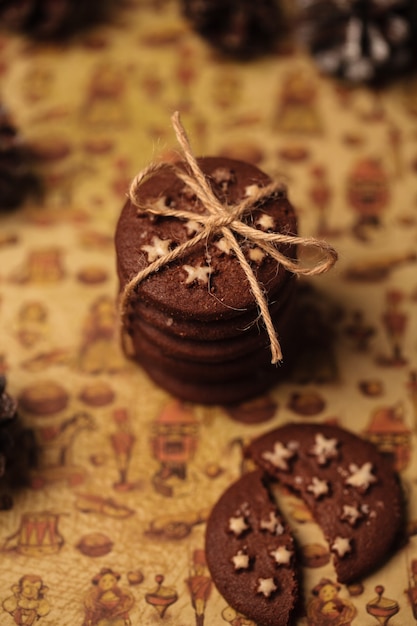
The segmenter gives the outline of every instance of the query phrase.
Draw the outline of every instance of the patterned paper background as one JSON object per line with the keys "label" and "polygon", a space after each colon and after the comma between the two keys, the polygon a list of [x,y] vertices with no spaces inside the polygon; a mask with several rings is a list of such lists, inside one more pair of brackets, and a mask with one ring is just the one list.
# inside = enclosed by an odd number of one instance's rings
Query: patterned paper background
{"label": "patterned paper background", "polygon": [[[204,528],[208,512],[221,493],[243,472],[242,446],[257,434],[289,421],[335,422],[369,439],[394,456],[409,501],[409,542],[388,564],[357,586],[337,586],[332,564],[304,568],[306,613],[298,626],[377,625],[403,626],[417,623],[417,489],[416,478],[417,378],[417,81],[408,80],[376,93],[364,87],[351,88],[319,75],[308,57],[294,49],[244,64],[223,60],[191,31],[174,1],[132,3],[117,21],[62,47],[3,34],[0,39],[0,93],[26,140],[36,148],[46,196],[0,218],[0,364],[8,379],[8,391],[19,400],[20,413],[32,454],[26,468],[29,485],[13,492],[13,507],[0,515],[0,623],[75,626],[111,625],[240,626],[251,624],[227,605],[213,587],[204,560]],[[311,351],[297,365],[292,380],[236,411],[262,411],[269,419],[256,425],[240,424],[225,408],[181,404],[150,382],[140,368],[125,360],[119,348],[116,302],[117,287],[113,234],[130,178],[153,159],[167,157],[176,146],[169,118],[178,109],[197,155],[225,154],[254,162],[271,175],[285,175],[291,199],[298,209],[301,234],[324,237],[338,249],[341,258],[331,274],[310,280]],[[302,504],[288,496],[285,503],[300,544],[325,543]],[[311,592],[323,580],[343,609],[338,615],[324,615],[319,596]],[[316,328],[328,327],[328,342],[314,342]],[[32,600],[24,594],[35,589]]]}

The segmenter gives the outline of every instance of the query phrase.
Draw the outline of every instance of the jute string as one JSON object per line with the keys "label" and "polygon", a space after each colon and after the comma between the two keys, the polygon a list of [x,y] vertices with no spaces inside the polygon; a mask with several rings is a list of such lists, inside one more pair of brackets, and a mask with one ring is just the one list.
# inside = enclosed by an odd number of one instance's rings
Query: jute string
{"label": "jute string", "polygon": [[[151,164],[137,175],[132,181],[128,195],[132,204],[136,206],[140,212],[167,217],[194,221],[200,224],[201,230],[193,237],[152,262],[145,268],[137,273],[126,285],[121,297],[122,324],[128,314],[130,300],[138,285],[146,278],[182,256],[200,242],[216,234],[221,234],[241,265],[257,304],[268,334],[273,364],[282,360],[281,347],[270,314],[267,301],[252,269],[243,252],[236,235],[239,235],[257,246],[289,271],[297,275],[311,276],[327,272],[337,260],[337,251],[326,242],[309,237],[301,237],[272,232],[266,233],[243,222],[242,218],[260,204],[285,190],[282,182],[274,182],[259,188],[235,205],[225,205],[217,198],[194,156],[186,133],[181,123],[179,113],[172,115],[172,125],[190,172],[181,170],[173,164],[161,163]],[[203,214],[191,210],[178,210],[174,207],[164,206],[162,202],[150,202],[143,204],[140,199],[140,188],[143,182],[167,166],[172,167],[176,174],[195,195],[207,212]],[[300,262],[287,257],[276,249],[277,244],[289,244],[318,249],[323,258],[311,267],[303,267]]]}

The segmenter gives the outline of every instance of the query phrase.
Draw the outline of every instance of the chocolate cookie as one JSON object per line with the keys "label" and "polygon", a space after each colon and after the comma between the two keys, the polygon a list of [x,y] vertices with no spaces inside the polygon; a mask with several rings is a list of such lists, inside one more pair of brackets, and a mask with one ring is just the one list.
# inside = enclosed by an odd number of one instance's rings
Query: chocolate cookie
{"label": "chocolate cookie", "polygon": [[208,566],[214,583],[221,594],[232,607],[261,626],[287,626],[298,600],[298,577],[294,543],[290,532],[277,507],[264,484],[262,472],[254,471],[245,475],[232,485],[222,496],[213,508],[207,523],[205,552]]}
{"label": "chocolate cookie", "polygon": [[[208,241],[204,240],[192,247],[178,260],[166,265],[140,283],[136,290],[137,299],[171,316],[205,322],[232,318],[248,309],[256,310],[256,301],[241,265],[222,237],[216,235]],[[191,238],[200,227],[192,220],[185,220],[172,217],[156,217],[140,210],[128,199],[123,209],[117,225],[115,240],[119,281],[122,290],[129,281],[153,261]],[[254,187],[266,186],[271,182],[269,177],[253,165],[225,158],[207,157],[198,159],[198,163],[217,197],[221,198],[224,204],[233,205],[249,196]],[[163,203],[178,210],[184,210],[204,213],[205,209],[189,189],[177,176],[171,167],[167,166],[144,182],[140,188],[140,202],[145,203]],[[246,218],[250,225],[265,232],[273,231],[285,234],[297,234],[297,226],[295,213],[283,189],[261,204]],[[278,295],[288,276],[287,270],[273,259],[263,254],[256,245],[242,239],[241,244],[258,282],[266,294]],[[295,246],[281,244],[277,249],[288,257],[295,258],[296,252]],[[131,307],[135,312],[135,303],[132,298]]]}
{"label": "chocolate cookie", "polygon": [[404,503],[401,485],[390,461],[380,453],[374,445],[339,427],[321,424],[300,423],[285,425],[258,438],[248,446],[247,455],[270,477],[300,496],[309,508],[324,534],[334,558],[334,564],[339,582],[348,583],[367,575],[384,561],[394,550],[403,530],[404,518]]}

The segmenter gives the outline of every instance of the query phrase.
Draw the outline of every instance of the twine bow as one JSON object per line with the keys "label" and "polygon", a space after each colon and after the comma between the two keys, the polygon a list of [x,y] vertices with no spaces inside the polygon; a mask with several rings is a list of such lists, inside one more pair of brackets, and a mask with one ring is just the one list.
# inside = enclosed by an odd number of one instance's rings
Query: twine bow
{"label": "twine bow", "polygon": [[[129,192],[130,201],[140,210],[150,214],[198,222],[202,228],[195,236],[158,258],[136,274],[126,285],[121,299],[122,319],[128,314],[129,300],[136,288],[144,279],[183,255],[186,251],[214,234],[221,234],[241,265],[258,306],[269,337],[273,365],[282,360],[282,352],[270,314],[266,299],[253,271],[242,250],[236,235],[239,235],[252,242],[289,271],[297,275],[317,275],[328,271],[337,260],[337,251],[326,242],[307,237],[301,237],[279,233],[268,233],[250,226],[242,221],[242,217],[253,210],[256,205],[285,190],[281,182],[273,182],[255,191],[235,205],[223,205],[215,195],[206,177],[201,170],[193,154],[185,131],[176,112],[172,117],[172,123],[190,173],[181,170],[172,165],[176,174],[195,195],[207,212],[202,214],[189,210],[179,210],[156,202],[143,205],[138,196],[141,184],[152,175],[166,167],[166,163],[152,164],[139,173],[132,181]],[[299,245],[319,249],[325,257],[312,267],[304,267],[296,260],[288,258],[275,247],[279,244]]]}

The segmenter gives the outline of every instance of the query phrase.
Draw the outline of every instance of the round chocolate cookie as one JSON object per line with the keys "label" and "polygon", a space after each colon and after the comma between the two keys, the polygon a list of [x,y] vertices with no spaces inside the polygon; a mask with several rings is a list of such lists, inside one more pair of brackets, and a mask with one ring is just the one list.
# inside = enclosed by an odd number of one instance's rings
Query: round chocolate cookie
{"label": "round chocolate cookie", "polygon": [[373,444],[342,428],[323,424],[299,423],[285,425],[261,436],[248,446],[246,453],[268,476],[301,497],[310,510],[324,534],[334,558],[334,564],[339,582],[347,584],[367,575],[392,554],[404,530],[404,502],[402,489],[398,478],[389,459],[383,456]]}
{"label": "round chocolate cookie", "polygon": [[[181,258],[165,266],[142,281],[136,289],[137,300],[148,304],[171,316],[205,322],[231,318],[248,309],[255,309],[256,301],[241,265],[223,237],[215,235],[190,248]],[[118,221],[115,238],[118,275],[122,292],[126,284],[153,261],[191,238],[201,228],[196,220],[154,216],[140,210],[128,199]],[[220,157],[198,158],[198,164],[209,182],[215,195],[226,205],[235,205],[250,195],[254,188],[264,187],[271,182],[270,178],[253,165]],[[140,203],[156,204],[161,203],[174,209],[203,213],[207,211],[170,166],[166,166],[156,174],[144,181],[139,190]],[[295,213],[283,189],[252,210],[245,219],[249,225],[264,232],[274,232],[291,235],[298,233]],[[289,275],[286,269],[264,253],[254,244],[239,235],[239,243],[262,290],[267,294],[277,294]],[[295,258],[296,246],[282,244],[276,248],[287,257]],[[131,309],[135,314],[135,302],[133,296],[130,303]]]}
{"label": "round chocolate cookie", "polygon": [[254,372],[248,377],[241,377],[236,380],[232,380],[216,382],[210,381],[201,382],[188,379],[169,370],[163,368],[160,364],[156,365],[145,359],[141,362],[144,369],[153,381],[173,395],[186,401],[210,405],[233,405],[251,399],[264,393],[274,384],[288,377],[288,369],[286,365],[261,367],[254,367]]}
{"label": "round chocolate cookie", "polygon": [[[134,303],[136,316],[132,319],[132,324],[137,319],[150,324],[164,333],[175,337],[208,342],[243,337],[254,329],[262,328],[258,307],[254,307],[243,312],[238,312],[230,319],[219,319],[214,322],[198,322],[192,317],[188,319],[181,317],[174,317],[154,307],[150,306],[144,302],[139,301]],[[285,282],[280,288],[279,294],[274,300],[273,296],[270,300],[269,310],[272,318],[278,319],[280,312],[295,295],[297,288],[297,278],[289,273]]]}
{"label": "round chocolate cookie", "polygon": [[298,573],[293,539],[287,526],[264,484],[262,472],[255,471],[246,474],[235,482],[221,497],[212,510],[207,523],[205,549],[207,563],[214,583],[221,594],[232,607],[261,626],[288,626],[290,620],[298,600]]}

